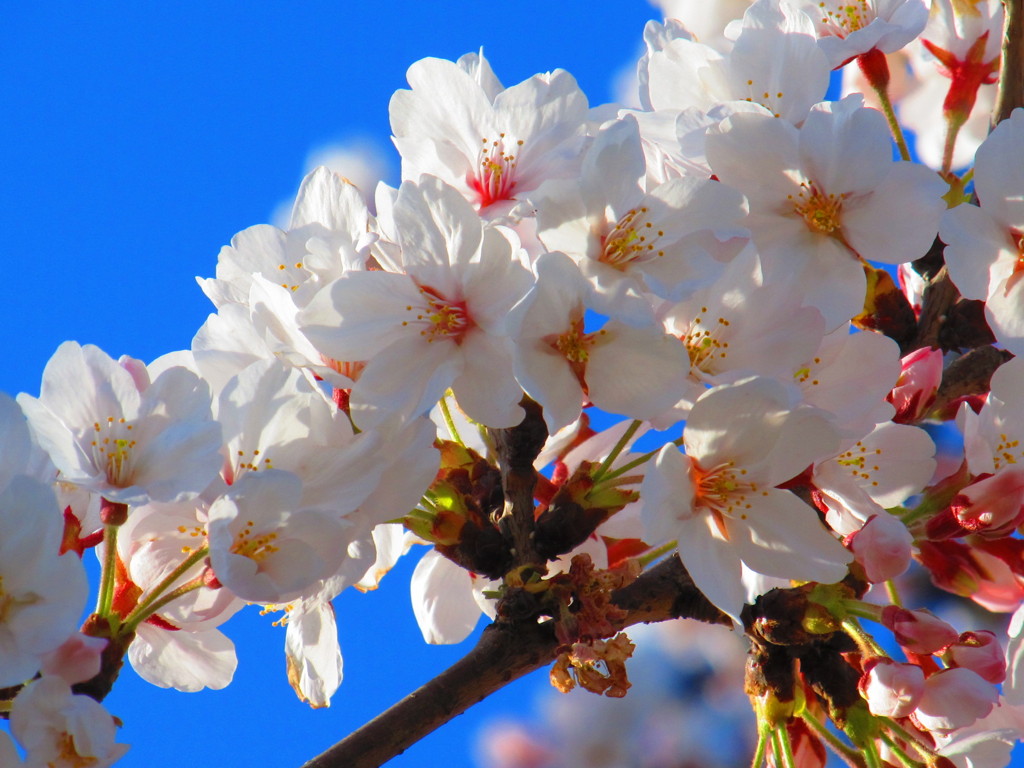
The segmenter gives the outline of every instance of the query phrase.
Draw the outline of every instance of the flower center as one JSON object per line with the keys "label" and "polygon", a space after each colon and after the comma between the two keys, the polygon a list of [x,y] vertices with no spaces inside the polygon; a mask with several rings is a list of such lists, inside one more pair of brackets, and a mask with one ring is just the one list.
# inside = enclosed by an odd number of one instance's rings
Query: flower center
{"label": "flower center", "polygon": [[823,15],[820,22],[826,26],[837,36],[844,37],[851,33],[859,30],[871,23],[878,15],[870,0],[857,0],[857,2],[839,3],[831,10],[824,1],[819,3],[819,7]]}
{"label": "flower center", "polygon": [[658,239],[664,235],[664,231],[655,228],[652,222],[645,220],[649,209],[645,206],[629,210],[603,239],[601,256],[597,260],[623,272],[632,264],[647,262],[664,255],[664,251],[656,248]]}
{"label": "flower center", "polygon": [[827,194],[812,183],[802,182],[801,190],[796,196],[792,195],[787,196],[793,205],[794,211],[804,219],[808,228],[813,232],[829,235],[835,234],[842,227],[841,212],[842,204],[846,195]]}
{"label": "flower center", "polygon": [[701,306],[701,314],[693,320],[687,332],[681,339],[687,350],[692,367],[711,375],[717,372],[717,363],[725,359],[728,354],[729,342],[720,337],[727,333],[731,324],[729,320],[719,316],[714,322],[709,322],[705,316],[709,309]]}
{"label": "flower center", "polygon": [[258,534],[253,534],[254,521],[246,521],[246,527],[237,533],[231,547],[233,553],[250,559],[259,563],[278,551],[279,547],[274,544],[278,533],[273,532]]}
{"label": "flower center", "polygon": [[413,322],[422,326],[419,332],[429,343],[441,339],[449,339],[459,344],[475,324],[469,314],[465,301],[453,301],[446,298],[435,289],[428,286],[420,286],[420,291],[425,300],[425,304],[418,306],[408,305],[405,310],[416,313],[414,321],[403,321],[403,326]]}
{"label": "flower center", "polygon": [[557,336],[548,337],[544,340],[565,358],[584,391],[588,391],[585,381],[586,366],[589,360],[589,352],[599,338],[607,333],[603,329],[593,333],[584,333],[584,314],[580,310],[571,321],[569,330]]}
{"label": "flower center", "polygon": [[301,261],[294,263],[293,267],[283,263],[277,265],[278,277],[281,280],[280,285],[291,292],[297,291],[302,283],[303,283],[310,277],[310,273]]}
{"label": "flower center", "polygon": [[110,416],[104,421],[95,421],[93,425],[94,434],[91,444],[95,466],[104,470],[108,482],[113,486],[122,487],[131,485],[133,448],[137,445],[131,434],[134,425],[121,418]]}
{"label": "flower center", "polygon": [[759,490],[758,485],[746,478],[747,469],[736,469],[734,462],[729,461],[708,470],[703,469],[696,461],[691,459],[691,478],[695,492],[694,506],[705,509],[712,514],[722,536],[728,539],[727,520],[735,518],[746,519],[748,511],[752,506],[749,500],[754,494],[767,495],[767,491]]}
{"label": "flower center", "polygon": [[483,209],[495,203],[514,199],[515,172],[518,162],[516,153],[523,145],[523,139],[514,142],[501,132],[498,139],[494,140],[482,137],[475,175],[467,180],[470,187],[479,195],[479,207]]}
{"label": "flower center", "polygon": [[64,730],[57,738],[58,752],[58,756],[61,765],[66,765],[72,768],[88,768],[99,763],[99,759],[94,756],[84,756],[79,753],[73,735]]}
{"label": "flower center", "polygon": [[1024,458],[1024,453],[1020,449],[1020,441],[1017,439],[1012,439],[1005,433],[999,434],[999,441],[994,448],[993,453],[994,469],[998,471],[1007,467],[1018,463],[1018,459]]}

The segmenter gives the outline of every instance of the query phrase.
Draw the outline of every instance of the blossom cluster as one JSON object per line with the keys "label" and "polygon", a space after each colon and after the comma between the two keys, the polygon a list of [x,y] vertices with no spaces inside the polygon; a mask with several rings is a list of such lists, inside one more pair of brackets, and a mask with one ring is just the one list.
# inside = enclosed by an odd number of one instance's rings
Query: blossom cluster
{"label": "blossom cluster", "polygon": [[[820,752],[830,718],[869,761],[1000,760],[1024,728],[1017,670],[1024,577],[1019,529],[1024,522],[1024,363],[1024,304],[1019,295],[1024,249],[1024,111],[1016,111],[983,140],[968,129],[998,72],[1002,9],[996,0],[894,0],[852,3],[763,0],[735,4],[736,17],[696,35],[673,8],[646,28],[631,105],[592,105],[569,73],[558,69],[505,88],[483,54],[415,62],[389,107],[403,181],[368,192],[323,167],[302,181],[287,228],[259,225],[238,233],[219,255],[215,276],[198,282],[216,309],[186,348],[147,363],[67,341],[46,365],[39,397],[0,398],[0,672],[14,733],[30,765],[111,764],[125,751],[100,700],[114,682],[122,656],[151,684],[186,691],[227,686],[237,665],[233,643],[218,627],[248,603],[284,612],[289,682],[303,701],[327,707],[343,676],[332,600],[348,586],[370,591],[413,543],[429,545],[412,578],[413,610],[427,642],[461,642],[484,613],[514,622],[513,598],[531,594],[532,622],[549,621],[560,644],[558,686],[625,694],[626,614],[609,596],[673,552],[713,611],[751,637],[747,687],[759,719],[759,755],[776,763]],[[940,587],[994,612],[1018,612],[1007,653],[992,630],[954,627],[923,609],[903,607],[895,583],[915,559]],[[529,491],[536,503],[522,518],[502,441],[528,424],[540,434]],[[894,85],[910,59],[917,77],[948,87],[921,107]],[[95,610],[79,629],[88,591],[80,557],[94,547],[103,568]],[[922,163],[911,162],[899,121],[946,127],[936,138],[919,131]],[[846,671],[842,681],[817,679],[812,655]],[[955,433],[961,446],[937,458],[932,435]],[[872,622],[902,649],[895,659],[862,624]],[[834,72],[843,72],[844,97],[827,99]],[[783,658],[785,686],[762,672]],[[0,739],[4,765],[22,760]]]}

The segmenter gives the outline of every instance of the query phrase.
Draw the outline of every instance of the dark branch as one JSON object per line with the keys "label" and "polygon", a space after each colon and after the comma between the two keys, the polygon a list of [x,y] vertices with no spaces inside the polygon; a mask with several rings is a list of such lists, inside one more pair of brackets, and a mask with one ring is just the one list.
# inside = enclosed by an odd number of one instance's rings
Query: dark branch
{"label": "dark branch", "polygon": [[[535,618],[520,621],[498,622],[486,628],[478,643],[463,659],[371,721],[306,764],[303,768],[377,768],[467,709],[514,680],[553,661],[559,649],[551,621],[537,625]],[[697,589],[677,556],[673,556],[640,576],[636,581],[613,594],[613,602],[628,612],[619,628],[676,618],[695,618],[706,622],[730,625],[731,621],[708,601]]]}
{"label": "dark branch", "polygon": [[1006,14],[1002,48],[1002,59],[997,98],[992,121],[994,125],[1009,117],[1014,108],[1024,107],[1024,0],[1003,0]]}
{"label": "dark branch", "polygon": [[518,426],[508,429],[491,429],[495,442],[505,499],[505,510],[499,521],[499,528],[510,542],[514,550],[514,560],[517,565],[542,564],[543,560],[537,554],[533,540],[535,507],[533,495],[537,474],[532,464],[540,452],[548,435],[541,408],[536,402],[525,397],[521,403],[525,411],[525,417]]}

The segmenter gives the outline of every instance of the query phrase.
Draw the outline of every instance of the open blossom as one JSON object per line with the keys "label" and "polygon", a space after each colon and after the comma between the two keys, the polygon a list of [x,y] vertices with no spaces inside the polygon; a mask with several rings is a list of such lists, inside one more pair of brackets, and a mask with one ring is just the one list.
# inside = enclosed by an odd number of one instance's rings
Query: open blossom
{"label": "open blossom", "polygon": [[192,372],[179,366],[167,369],[150,382],[145,367],[126,358],[119,364],[95,346],[64,342],[45,367],[39,399],[23,394],[18,397],[35,435],[60,471],[60,481],[74,484],[114,502],[136,505],[152,501],[174,501],[197,497],[215,476],[220,439],[220,428],[211,420],[209,387]]}
{"label": "open blossom", "polygon": [[577,420],[585,399],[605,411],[624,414],[638,419],[651,418],[673,406],[683,395],[688,364],[684,346],[657,327],[635,328],[613,320],[590,332],[585,329],[585,311],[593,302],[593,289],[574,263],[562,253],[550,253],[542,256],[536,263],[537,283],[514,310],[510,329],[516,337],[516,376],[528,394],[543,406],[545,420],[552,432]]}
{"label": "open blossom", "polygon": [[746,242],[738,225],[747,208],[741,195],[727,186],[707,179],[675,178],[645,192],[641,184],[646,169],[636,119],[627,116],[602,128],[586,156],[579,181],[548,183],[530,199],[538,208],[538,236],[546,248],[567,253],[596,288],[597,312],[640,326],[654,320],[649,294],[677,301],[716,280],[725,265]]}
{"label": "open blossom", "polygon": [[691,411],[683,435],[685,455],[670,445],[664,447],[644,479],[642,494],[645,539],[653,544],[676,540],[680,556],[700,590],[719,608],[736,618],[745,600],[740,564],[767,576],[831,583],[844,577],[851,556],[818,520],[815,510],[791,493],[774,487],[799,474],[811,463],[837,450],[839,437],[821,410],[797,406],[789,389],[774,380],[755,378],[711,389],[698,400]]}
{"label": "open blossom", "polygon": [[347,543],[344,522],[324,510],[299,507],[301,483],[297,477],[282,470],[266,470],[244,476],[212,504],[209,511],[208,534],[211,565],[219,581],[241,599],[261,603],[283,603],[303,595],[317,582],[332,575],[344,559]]}
{"label": "open blossom", "polygon": [[965,298],[985,300],[985,317],[996,339],[1012,352],[1024,355],[1024,285],[1022,263],[1024,248],[1024,120],[1024,110],[1016,108],[1009,118],[1001,122],[979,148],[976,156],[974,186],[981,207],[963,204],[946,212],[942,219],[939,235],[947,245],[945,255],[950,277]]}
{"label": "open blossom", "polygon": [[691,106],[705,113],[725,103],[731,111],[754,105],[765,114],[782,118],[794,124],[802,122],[811,106],[825,97],[829,81],[829,64],[816,43],[813,24],[805,15],[773,0],[759,0],[747,9],[731,52],[723,54],[708,45],[680,36],[664,36],[660,41],[660,49],[650,50],[642,64],[640,101],[647,110],[681,110]]}
{"label": "open blossom", "polygon": [[817,104],[799,130],[785,122],[757,114],[735,114],[707,134],[707,156],[718,178],[747,195],[751,211],[745,223],[760,252],[768,279],[791,277],[805,290],[805,303],[818,308],[825,317],[830,330],[862,311],[866,287],[863,259],[892,264],[913,260],[925,254],[933,242],[944,205],[941,197],[946,187],[934,173],[919,165],[893,162],[889,132],[882,113],[862,107],[860,97],[848,97],[842,101]]}
{"label": "open blossom", "polygon": [[429,176],[419,184],[403,183],[394,202],[393,215],[398,233],[402,273],[378,271],[348,273],[318,295],[299,316],[306,333],[324,353],[337,360],[368,360],[349,400],[355,422],[363,429],[395,412],[414,416],[428,412],[450,386],[461,408],[473,419],[492,427],[510,427],[522,420],[521,392],[512,375],[512,343],[505,333],[506,312],[525,294],[531,278],[518,259],[518,242],[513,232],[483,225],[477,215],[456,190]]}
{"label": "open blossom", "polygon": [[412,90],[398,90],[391,99],[390,112],[394,141],[402,157],[402,179],[417,181],[424,175],[436,176],[457,189],[485,217],[506,215],[512,207],[549,178],[573,178],[578,172],[579,157],[585,137],[588,102],[572,76],[563,70],[538,75],[504,90],[484,57],[468,54],[455,63],[433,58],[424,59],[410,66],[407,77]]}
{"label": "open blossom", "polygon": [[928,6],[921,0],[791,0],[813,20],[817,28],[821,48],[827,55],[832,68],[839,67],[856,57],[874,50],[884,53],[892,53],[904,47],[921,33],[928,21]]}
{"label": "open blossom", "polygon": [[27,753],[27,766],[53,768],[105,768],[113,764],[127,752],[128,745],[115,742],[116,734],[115,720],[103,705],[88,696],[73,694],[67,682],[56,676],[45,676],[25,687],[15,698],[10,714],[12,733]]}

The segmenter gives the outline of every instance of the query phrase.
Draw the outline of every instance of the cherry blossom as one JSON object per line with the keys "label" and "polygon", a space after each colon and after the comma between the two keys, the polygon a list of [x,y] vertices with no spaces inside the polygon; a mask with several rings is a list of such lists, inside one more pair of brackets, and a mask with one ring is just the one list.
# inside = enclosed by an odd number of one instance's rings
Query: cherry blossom
{"label": "cherry blossom", "polygon": [[515,235],[505,229],[484,228],[469,204],[451,187],[429,177],[418,185],[406,181],[399,190],[393,213],[400,230],[399,241],[403,272],[349,272],[318,295],[300,315],[300,323],[319,349],[334,359],[369,361],[352,392],[351,405],[356,423],[365,428],[393,413],[416,415],[428,412],[450,386],[460,406],[474,419],[490,426],[513,426],[523,417],[518,402],[522,394],[512,375],[511,341],[505,334],[505,314],[528,289],[531,278],[517,259]]}
{"label": "cherry blossom", "polygon": [[502,216],[546,179],[574,177],[578,171],[579,154],[584,142],[588,102],[572,76],[562,70],[533,77],[517,85],[503,89],[483,56],[468,54],[456,62],[425,58],[408,69],[407,77],[412,90],[400,90],[391,98],[390,111],[395,144],[402,155],[402,178],[418,182],[423,175],[433,175],[453,186],[486,217]]}
{"label": "cherry blossom", "polygon": [[830,330],[854,316],[864,305],[865,283],[863,259],[893,264],[915,259],[927,253],[937,231],[945,185],[929,170],[913,164],[892,162],[888,128],[881,113],[862,107],[859,98],[851,98],[815,105],[800,130],[782,121],[758,114],[735,114],[708,132],[707,155],[718,178],[747,195],[751,211],[746,223],[762,257],[767,280],[792,276],[806,292],[806,303],[820,309]]}
{"label": "cherry blossom", "polygon": [[740,563],[764,575],[827,582],[837,581],[845,575],[850,555],[817,520],[815,511],[792,494],[774,487],[800,473],[811,463],[837,449],[838,436],[825,415],[816,409],[796,406],[789,390],[771,379],[755,378],[710,389],[692,408],[684,432],[685,456],[671,446],[664,446],[644,481],[642,492],[644,525],[650,542],[676,541],[680,556],[702,592],[717,606],[735,618],[746,598],[740,579]]}
{"label": "cherry blossom", "polygon": [[220,439],[220,428],[211,420],[209,389],[193,372],[183,368],[170,368],[150,382],[143,367],[137,380],[128,369],[128,362],[117,363],[95,346],[64,342],[50,360],[44,372],[40,398],[20,394],[19,402],[29,419],[34,434],[60,470],[61,479],[123,504],[181,500],[198,496],[214,476]]}

